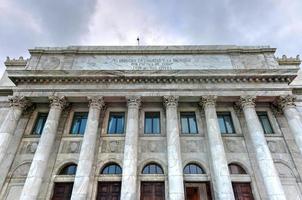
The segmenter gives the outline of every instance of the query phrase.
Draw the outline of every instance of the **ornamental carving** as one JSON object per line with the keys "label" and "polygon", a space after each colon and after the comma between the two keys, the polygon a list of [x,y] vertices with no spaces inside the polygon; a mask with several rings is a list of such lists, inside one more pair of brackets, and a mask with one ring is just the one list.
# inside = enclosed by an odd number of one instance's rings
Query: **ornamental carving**
{"label": "ornamental carving", "polygon": [[121,140],[112,140],[110,141],[103,141],[102,143],[102,147],[101,152],[104,153],[119,153],[123,152],[123,150],[124,142]]}
{"label": "ornamental carving", "polygon": [[247,107],[245,106],[250,106],[254,107],[255,105],[256,97],[254,96],[248,95],[246,96],[241,96],[239,100],[239,104],[241,107],[242,108]]}
{"label": "ornamental carving", "polygon": [[64,141],[62,147],[60,151],[60,153],[80,153],[81,145],[81,141]]}
{"label": "ornamental carving", "polygon": [[97,109],[103,109],[105,106],[104,98],[101,96],[102,97],[92,96],[90,97],[88,97],[89,104],[89,108],[90,107]]}
{"label": "ornamental carving", "polygon": [[271,141],[267,141],[267,146],[268,144],[269,150],[273,153],[286,153],[286,148],[284,143],[282,142],[284,141],[276,140],[269,140]]}
{"label": "ornamental carving", "polygon": [[22,108],[20,109],[25,110],[32,106],[32,104],[26,97],[22,96],[11,96],[13,97],[9,97],[8,101],[9,101],[10,106],[14,108]]}
{"label": "ornamental carving", "polygon": [[140,107],[141,105],[141,97],[139,96],[130,96],[126,97],[127,99],[127,103],[128,107]]}
{"label": "ornamental carving", "polygon": [[215,106],[216,104],[217,96],[211,95],[207,96],[205,96],[201,97],[200,102],[201,103],[199,103],[202,108],[204,108],[210,106]]}
{"label": "ornamental carving", "polygon": [[277,103],[275,103],[280,110],[282,110],[287,107],[291,107],[295,106],[295,103],[296,97],[291,95],[286,95],[288,96],[281,96],[277,97],[276,102]]}
{"label": "ornamental carving", "polygon": [[205,152],[205,148],[203,147],[205,147],[204,142],[203,140],[181,140],[181,149],[182,149],[184,153],[190,153]]}
{"label": "ornamental carving", "polygon": [[141,152],[144,153],[163,153],[165,152],[165,148],[164,148],[165,146],[164,141],[158,141],[146,140],[142,140],[141,143],[140,148],[141,146]]}
{"label": "ornamental carving", "polygon": [[241,153],[245,152],[245,149],[243,143],[241,139],[235,138],[237,139],[225,139],[224,142],[227,152],[234,153]]}
{"label": "ornamental carving", "polygon": [[163,102],[166,107],[172,106],[176,106],[177,108],[178,102],[179,97],[177,96],[164,96],[163,98]]}
{"label": "ornamental carving", "polygon": [[58,107],[62,109],[63,109],[69,105],[67,101],[66,102],[66,97],[64,96],[58,97],[60,96],[50,96],[49,99],[50,103],[50,107]]}

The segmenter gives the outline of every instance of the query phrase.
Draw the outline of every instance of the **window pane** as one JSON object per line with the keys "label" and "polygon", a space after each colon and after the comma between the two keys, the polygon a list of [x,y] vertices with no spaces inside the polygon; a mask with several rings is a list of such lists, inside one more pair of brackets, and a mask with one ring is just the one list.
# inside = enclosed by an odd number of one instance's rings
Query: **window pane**
{"label": "window pane", "polygon": [[79,134],[83,134],[82,135],[84,134],[87,122],[87,118],[83,118],[81,122],[81,125],[79,130]]}
{"label": "window pane", "polygon": [[195,164],[189,164],[185,166],[184,170],[184,174],[204,174],[204,173],[203,169],[199,166]]}
{"label": "window pane", "polygon": [[190,116],[189,119],[190,133],[197,133],[197,127],[195,115],[194,116]]}
{"label": "window pane", "polygon": [[156,166],[153,164],[152,164],[148,167],[150,167],[149,173],[151,174],[155,174],[156,172]]}
{"label": "window pane", "polygon": [[219,115],[218,116],[218,121],[221,133],[224,134],[226,133],[226,129],[223,116]]}
{"label": "window pane", "polygon": [[124,132],[124,117],[123,116],[119,116],[117,119],[117,124],[116,133],[119,133],[120,134]]}
{"label": "window pane", "polygon": [[146,118],[145,121],[145,133],[152,133],[152,118]]}
{"label": "window pane", "polygon": [[116,123],[116,118],[114,116],[110,116],[109,124],[108,129],[108,133],[115,133]]}
{"label": "window pane", "polygon": [[269,119],[267,115],[267,113],[261,113],[263,112],[259,113],[258,112],[258,116],[263,129],[265,134],[272,134],[273,132],[273,130],[270,123]]}
{"label": "window pane", "polygon": [[186,117],[181,117],[181,121],[182,133],[189,133],[189,130],[188,121]]}
{"label": "window pane", "polygon": [[227,133],[235,133],[231,117],[231,115],[225,115],[224,117],[227,130]]}
{"label": "window pane", "polygon": [[38,116],[35,126],[32,133],[33,134],[41,135],[47,118],[47,113],[39,113]]}
{"label": "window pane", "polygon": [[153,121],[153,133],[159,134],[160,132],[160,118],[158,117],[156,118],[154,118]]}

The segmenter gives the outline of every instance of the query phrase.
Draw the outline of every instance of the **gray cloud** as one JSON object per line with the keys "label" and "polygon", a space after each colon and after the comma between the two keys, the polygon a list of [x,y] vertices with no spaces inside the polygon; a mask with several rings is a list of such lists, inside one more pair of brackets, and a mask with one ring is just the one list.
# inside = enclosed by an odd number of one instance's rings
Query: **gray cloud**
{"label": "gray cloud", "polygon": [[90,45],[135,45],[137,35],[141,37],[141,44],[151,45],[180,44],[227,44],[250,45],[270,45],[278,48],[277,55],[286,54],[293,56],[302,52],[302,0],[213,0],[209,1],[201,0],[112,0],[108,1],[102,0],[38,0],[14,0],[8,1],[0,0],[0,58],[2,62],[6,55],[14,56],[27,55],[26,49],[38,46]]}

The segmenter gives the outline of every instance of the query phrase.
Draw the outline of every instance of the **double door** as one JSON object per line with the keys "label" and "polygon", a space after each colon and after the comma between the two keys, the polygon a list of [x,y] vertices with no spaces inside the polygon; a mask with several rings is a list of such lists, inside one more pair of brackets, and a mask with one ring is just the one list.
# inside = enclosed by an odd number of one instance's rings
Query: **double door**
{"label": "double door", "polygon": [[55,183],[54,190],[52,198],[52,200],[69,200],[71,197],[73,186],[73,182],[63,182],[61,183]]}
{"label": "double door", "polygon": [[251,187],[250,184],[251,183],[242,183],[238,182],[234,182],[232,183],[235,199],[238,200],[254,200]]}
{"label": "double door", "polygon": [[211,196],[210,184],[207,182],[203,182],[201,183],[185,183],[185,194],[186,200],[210,200],[212,199]]}
{"label": "double door", "polygon": [[165,189],[164,182],[142,182],[141,185],[141,190],[140,199],[143,200],[164,200],[165,198]]}
{"label": "double door", "polygon": [[97,198],[95,199],[100,200],[120,200],[121,186],[121,182],[100,182],[98,183]]}

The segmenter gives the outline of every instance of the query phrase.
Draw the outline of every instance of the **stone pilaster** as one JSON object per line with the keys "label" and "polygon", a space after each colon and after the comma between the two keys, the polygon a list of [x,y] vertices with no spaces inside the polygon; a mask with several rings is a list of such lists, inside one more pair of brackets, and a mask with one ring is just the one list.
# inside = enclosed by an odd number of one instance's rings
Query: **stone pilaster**
{"label": "stone pilaster", "polygon": [[8,147],[13,137],[18,123],[21,117],[23,111],[27,109],[31,104],[29,100],[22,96],[14,96],[9,98],[10,108],[7,114],[5,119],[2,124],[0,128],[0,163],[2,163],[3,159],[4,159],[7,152]]}
{"label": "stone pilaster", "polygon": [[289,96],[279,96],[276,101],[278,106],[279,110],[282,110],[287,120],[291,131],[294,137],[296,143],[299,149],[301,154],[302,154],[302,126],[301,119],[297,110],[296,109],[295,100],[296,100],[294,96],[287,95]]}
{"label": "stone pilaster", "polygon": [[67,104],[65,97],[53,96],[49,97],[50,103],[50,109],[43,131],[36,151],[28,173],[22,192],[20,199],[23,200],[37,200],[38,196],[44,177],[47,167],[50,156],[53,150],[53,146],[57,132],[57,130],[61,114],[63,109]]}
{"label": "stone pilaster", "polygon": [[216,96],[206,96],[201,98],[200,105],[203,107],[205,114],[207,130],[208,143],[210,159],[211,169],[211,175],[213,184],[213,188],[215,199],[227,199],[231,200],[234,199],[234,195],[227,162],[226,155],[221,135],[217,117],[216,109],[215,104],[216,106]]}
{"label": "stone pilaster", "polygon": [[284,200],[286,199],[281,182],[276,169],[269,149],[265,138],[263,129],[260,122],[255,109],[255,96],[245,96],[240,98],[239,102],[242,107],[245,118],[247,125],[249,135],[248,136],[252,146],[256,159],[259,169],[267,194],[267,198],[273,200],[277,199],[280,200]]}
{"label": "stone pilaster", "polygon": [[97,139],[100,114],[101,110],[103,109],[105,104],[103,98],[104,97],[88,97],[89,103],[89,113],[82,144],[79,159],[79,161],[75,178],[71,200],[84,200],[88,199],[88,195],[90,190],[93,183],[91,182],[93,173],[93,165],[95,157],[96,143]]}
{"label": "stone pilaster", "polygon": [[122,182],[121,195],[121,199],[126,200],[137,200],[138,193],[137,190],[137,174],[138,140],[139,118],[139,110],[141,103],[141,98],[136,96],[127,97],[128,112],[127,113],[127,125],[125,139],[124,154],[123,165]]}
{"label": "stone pilaster", "polygon": [[167,144],[168,170],[168,175],[169,195],[169,199],[178,200],[184,200],[184,188],[183,171],[180,142],[178,119],[177,106],[178,108],[178,97],[174,96],[164,96],[164,104],[166,108],[166,122]]}

